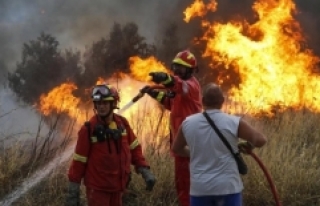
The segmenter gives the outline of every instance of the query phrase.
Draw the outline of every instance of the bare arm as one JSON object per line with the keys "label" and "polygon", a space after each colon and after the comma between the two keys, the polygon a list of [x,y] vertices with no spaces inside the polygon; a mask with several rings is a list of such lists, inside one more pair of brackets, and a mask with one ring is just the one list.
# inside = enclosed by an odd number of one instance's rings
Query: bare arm
{"label": "bare arm", "polygon": [[180,126],[176,137],[173,143],[172,148],[173,153],[180,156],[189,157],[190,155],[190,151],[186,141],[184,135],[182,131],[182,127]]}
{"label": "bare arm", "polygon": [[241,119],[239,124],[238,131],[238,137],[242,139],[246,140],[256,147],[261,147],[267,142],[267,138],[260,132],[247,123],[245,120]]}

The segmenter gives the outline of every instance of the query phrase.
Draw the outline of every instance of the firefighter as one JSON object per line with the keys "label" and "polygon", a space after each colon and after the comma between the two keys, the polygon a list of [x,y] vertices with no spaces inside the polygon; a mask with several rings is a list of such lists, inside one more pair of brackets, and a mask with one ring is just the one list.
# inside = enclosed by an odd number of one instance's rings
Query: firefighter
{"label": "firefighter", "polygon": [[92,93],[92,98],[94,105],[95,114],[86,124],[82,126],[78,133],[78,137],[73,158],[68,173],[69,184],[66,205],[71,206],[79,205],[80,199],[80,187],[82,179],[86,189],[86,195],[88,206],[121,206],[123,193],[129,180],[131,164],[135,166],[135,171],[141,174],[145,181],[147,190],[151,191],[156,181],[154,175],[151,173],[150,168],[142,153],[142,149],[126,118],[114,113],[114,109],[116,109],[119,101],[119,95],[117,90],[110,85],[104,84],[94,86]]}
{"label": "firefighter", "polygon": [[[201,96],[201,90],[199,82],[193,75],[194,73],[198,71],[196,58],[189,50],[185,50],[178,53],[174,58],[172,62],[171,69],[173,71],[173,75],[162,72],[153,72],[149,74],[152,78],[153,83],[165,85],[167,91],[156,90],[148,86],[144,87],[141,91],[142,93],[146,93],[159,102],[164,105],[164,107],[170,111],[170,147],[183,120],[188,116],[202,111]],[[189,163],[189,157],[183,157],[175,155],[171,153],[174,157],[175,167],[175,182],[179,203],[182,206],[189,206],[190,202],[189,193],[190,184]]]}

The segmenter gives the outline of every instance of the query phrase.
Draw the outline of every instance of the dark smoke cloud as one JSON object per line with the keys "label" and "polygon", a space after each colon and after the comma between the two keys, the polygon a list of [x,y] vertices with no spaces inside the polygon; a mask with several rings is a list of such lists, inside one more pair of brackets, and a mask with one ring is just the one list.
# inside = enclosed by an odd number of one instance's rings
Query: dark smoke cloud
{"label": "dark smoke cloud", "polygon": [[312,0],[296,0],[296,5],[298,9],[298,13],[296,15],[297,20],[299,21],[304,32],[304,35],[306,39],[307,43],[307,47],[313,50],[317,56],[320,56],[320,12],[319,14],[320,8],[320,1]]}
{"label": "dark smoke cloud", "polygon": [[142,0],[115,0],[111,1],[101,0],[93,0],[89,1],[85,0],[56,0],[52,1],[34,0],[27,1],[23,0],[0,0],[0,62],[5,63],[9,70],[15,69],[15,64],[20,58],[23,43],[36,39],[42,31],[50,34],[57,38],[60,43],[60,48],[76,48],[81,50],[87,45],[91,45],[91,43],[109,34],[109,31],[114,22],[123,23],[132,21],[138,24],[141,34],[147,38],[150,42],[154,41],[161,19],[168,13],[172,13],[175,9],[179,1],[165,0],[158,1]]}
{"label": "dark smoke cloud", "polygon": [[[93,0],[89,1],[85,0],[56,0],[52,1],[38,0],[0,0],[0,71],[7,69],[10,71],[14,70],[16,62],[20,61],[22,48],[22,44],[35,39],[43,32],[48,33],[56,37],[60,44],[60,49],[71,48],[82,50],[87,46],[103,37],[107,36],[114,22],[123,23],[131,21],[135,22],[139,27],[141,35],[145,36],[149,43],[160,39],[165,27],[172,22],[178,24],[179,33],[183,47],[188,47],[193,36],[199,35],[199,21],[194,20],[187,24],[183,21],[184,16],[183,12],[185,8],[193,2],[193,0],[163,0],[159,1],[153,0]],[[300,11],[297,18],[299,19],[306,34],[308,42],[317,53],[320,54],[319,38],[320,28],[320,13],[318,12],[320,8],[318,1],[312,0],[295,0]],[[254,0],[218,0],[218,10],[214,15],[214,19],[220,20],[243,16],[252,17],[252,13],[251,7]]]}

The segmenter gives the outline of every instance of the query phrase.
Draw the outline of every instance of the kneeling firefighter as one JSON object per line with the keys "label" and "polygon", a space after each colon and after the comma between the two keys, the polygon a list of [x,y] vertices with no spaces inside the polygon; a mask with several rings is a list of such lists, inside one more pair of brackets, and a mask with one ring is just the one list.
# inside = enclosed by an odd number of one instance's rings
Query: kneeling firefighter
{"label": "kneeling firefighter", "polygon": [[91,119],[82,126],[78,133],[78,137],[72,162],[68,172],[69,184],[66,205],[71,206],[75,206],[79,205],[80,199],[80,186],[82,179],[86,189],[86,195],[89,206],[122,206],[122,196],[129,180],[131,164],[135,166],[135,171],[141,174],[146,183],[146,189],[151,191],[156,181],[154,175],[151,173],[150,168],[143,155],[141,147],[126,118],[113,112],[117,107],[119,100],[119,95],[117,90],[110,85],[103,84],[94,86],[92,93],[95,114]]}

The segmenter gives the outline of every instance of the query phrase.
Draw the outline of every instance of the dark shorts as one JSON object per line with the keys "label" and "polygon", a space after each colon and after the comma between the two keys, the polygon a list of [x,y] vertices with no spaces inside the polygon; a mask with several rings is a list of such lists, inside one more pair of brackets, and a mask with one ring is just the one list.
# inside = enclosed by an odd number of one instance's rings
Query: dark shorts
{"label": "dark shorts", "polygon": [[235,194],[224,195],[214,196],[190,196],[190,200],[191,206],[242,206],[242,195],[241,193],[237,193]]}

